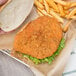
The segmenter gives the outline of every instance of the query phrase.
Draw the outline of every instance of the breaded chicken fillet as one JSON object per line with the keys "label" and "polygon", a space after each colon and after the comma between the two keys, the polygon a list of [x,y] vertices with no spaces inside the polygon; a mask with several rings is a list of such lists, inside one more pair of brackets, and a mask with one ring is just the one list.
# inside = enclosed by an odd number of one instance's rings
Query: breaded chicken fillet
{"label": "breaded chicken fillet", "polygon": [[15,38],[14,45],[13,49],[16,51],[18,51],[22,53],[26,54],[39,59],[42,59],[53,55],[54,51],[55,53],[56,51],[59,46],[61,40],[63,36],[62,31],[61,25],[60,24],[55,18],[51,18],[47,16],[43,16],[38,18],[37,19],[32,21],[29,23],[28,23],[26,27],[24,26],[19,33],[18,32]]}

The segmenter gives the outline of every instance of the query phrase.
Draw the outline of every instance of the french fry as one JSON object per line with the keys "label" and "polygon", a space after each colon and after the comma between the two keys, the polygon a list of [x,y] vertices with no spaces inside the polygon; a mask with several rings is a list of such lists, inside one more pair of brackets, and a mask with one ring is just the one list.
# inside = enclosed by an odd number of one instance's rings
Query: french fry
{"label": "french fry", "polygon": [[65,10],[69,10],[67,9],[71,8],[71,2],[67,2],[65,6],[64,7]]}
{"label": "french fry", "polygon": [[48,15],[46,16],[53,17],[44,10],[41,10],[39,7],[38,10],[44,15]]}
{"label": "french fry", "polygon": [[76,2],[68,2],[67,6],[63,8],[65,9],[69,9],[73,7],[76,7]]}
{"label": "french fry", "polygon": [[65,15],[65,13],[62,5],[60,4],[58,4],[58,8],[61,16],[64,17]]}
{"label": "french fry", "polygon": [[44,9],[44,7],[38,0],[34,0],[34,3],[37,8]]}
{"label": "french fry", "polygon": [[73,16],[70,18],[74,20],[75,19],[76,21],[76,15],[74,16]]}
{"label": "french fry", "polygon": [[64,11],[67,16],[70,12],[69,10],[68,10],[66,10]]}
{"label": "french fry", "polygon": [[70,7],[76,7],[76,2],[72,2]]}
{"label": "french fry", "polygon": [[70,19],[75,13],[76,15],[76,8],[72,10],[69,14],[68,16],[67,14],[67,19]]}
{"label": "french fry", "polygon": [[40,12],[37,8],[37,14],[38,12],[39,16],[45,16]]}
{"label": "french fry", "polygon": [[43,4],[43,0],[39,0],[40,3]]}
{"label": "french fry", "polygon": [[55,10],[57,11],[55,12],[59,12],[58,8],[55,2],[53,1],[55,0],[46,0],[50,7],[51,7]]}
{"label": "french fry", "polygon": [[62,18],[58,15],[56,14],[58,13],[53,12],[55,11],[50,10],[50,14],[57,19],[58,19],[59,22],[63,23],[64,22]]}
{"label": "french fry", "polygon": [[67,4],[67,2],[60,0],[54,0],[55,2],[64,6],[68,5]]}
{"label": "french fry", "polygon": [[63,29],[63,32],[67,32],[70,25],[72,21],[73,20],[71,20],[67,22]]}
{"label": "french fry", "polygon": [[55,12],[57,11],[52,8],[49,9]]}
{"label": "french fry", "polygon": [[68,2],[60,0],[54,0],[55,2],[62,5],[63,6],[65,6],[64,9],[68,9],[71,5],[71,2]]}
{"label": "french fry", "polygon": [[50,10],[49,6],[46,1],[47,0],[44,0],[44,3],[45,9],[47,12],[48,14],[50,11]]}

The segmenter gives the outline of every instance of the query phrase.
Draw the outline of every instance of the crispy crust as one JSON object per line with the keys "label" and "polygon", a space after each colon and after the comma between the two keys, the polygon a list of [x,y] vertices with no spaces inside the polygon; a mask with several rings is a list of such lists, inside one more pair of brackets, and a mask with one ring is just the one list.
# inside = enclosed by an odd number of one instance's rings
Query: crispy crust
{"label": "crispy crust", "polygon": [[43,17],[39,17],[39,18],[35,20],[30,22],[30,24],[29,22],[26,28],[25,28],[20,32],[16,35],[14,43],[14,49],[15,51],[19,51],[19,52],[27,54],[33,56],[31,57],[35,57],[39,59],[43,59],[44,58],[52,55],[57,49],[59,45],[62,38],[62,29],[60,24],[55,18],[51,18],[47,16],[41,16]]}

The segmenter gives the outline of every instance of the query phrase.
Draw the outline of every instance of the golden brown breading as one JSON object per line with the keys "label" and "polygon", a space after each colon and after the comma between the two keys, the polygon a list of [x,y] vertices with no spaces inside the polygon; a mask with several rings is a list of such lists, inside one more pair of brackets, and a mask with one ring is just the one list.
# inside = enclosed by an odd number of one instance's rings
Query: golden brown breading
{"label": "golden brown breading", "polygon": [[36,19],[37,20],[32,21],[29,23],[28,24],[26,28],[24,26],[23,30],[18,33],[15,38],[14,45],[14,49],[15,51],[19,51],[19,52],[27,54],[33,56],[31,57],[35,57],[39,59],[43,59],[43,58],[51,56],[57,49],[59,45],[62,38],[62,29],[60,24],[55,18],[51,18],[47,16],[43,16]]}

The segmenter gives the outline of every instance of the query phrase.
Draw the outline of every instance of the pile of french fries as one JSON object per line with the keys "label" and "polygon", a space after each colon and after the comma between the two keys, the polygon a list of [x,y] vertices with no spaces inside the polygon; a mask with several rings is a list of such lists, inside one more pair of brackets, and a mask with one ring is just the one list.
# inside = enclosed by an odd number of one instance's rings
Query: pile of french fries
{"label": "pile of french fries", "polygon": [[76,2],[69,2],[61,0],[34,0],[34,3],[37,9],[37,11],[40,17],[41,16],[47,15],[51,17],[55,17],[59,22],[64,23],[63,17],[64,18],[65,18],[69,20],[71,19],[75,19],[76,17]]}

